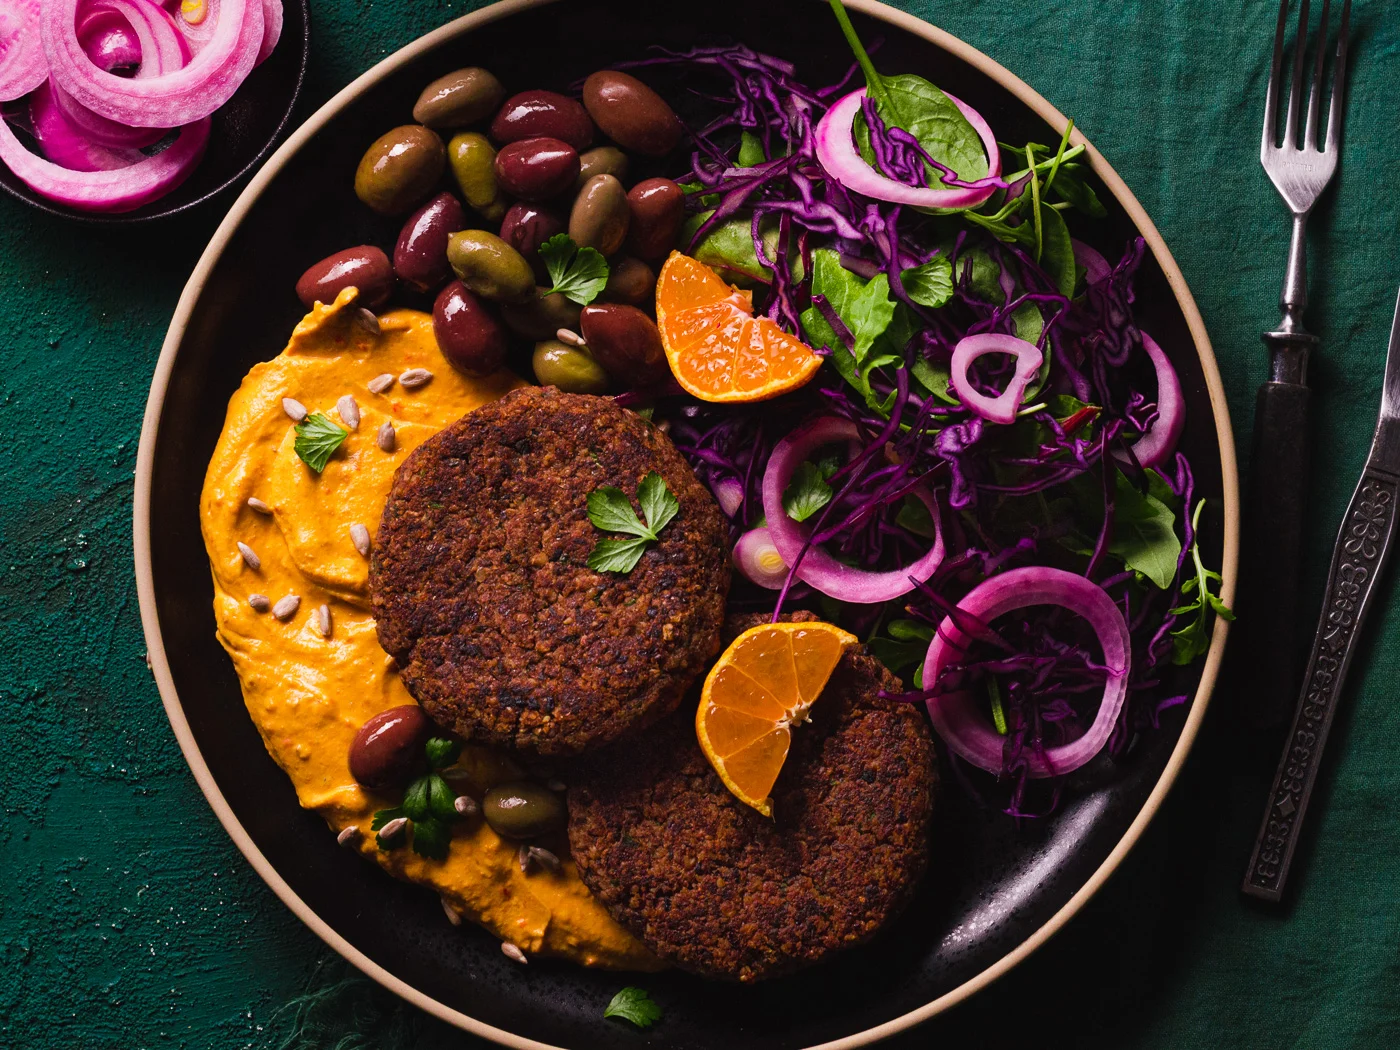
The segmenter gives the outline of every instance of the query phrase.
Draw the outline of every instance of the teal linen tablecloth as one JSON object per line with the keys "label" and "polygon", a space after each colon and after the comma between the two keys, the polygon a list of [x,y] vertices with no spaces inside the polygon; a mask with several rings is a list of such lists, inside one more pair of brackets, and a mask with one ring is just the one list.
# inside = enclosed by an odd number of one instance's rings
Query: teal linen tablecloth
{"label": "teal linen tablecloth", "polygon": [[[346,968],[276,900],[233,847],[201,796],[174,742],[144,660],[130,549],[132,474],[149,378],[180,289],[231,196],[176,221],[125,232],[88,231],[0,198],[0,812],[0,1046],[49,1048],[476,1048],[484,1045],[409,1008]],[[1186,1048],[1387,1047],[1400,1045],[1400,602],[1393,593],[1377,608],[1327,760],[1326,786],[1304,849],[1299,900],[1277,914],[1245,906],[1236,892],[1273,763],[1264,746],[1241,744],[1223,687],[1185,773],[1160,816],[1104,891],[1049,945],[987,993],[891,1046],[1078,1046]],[[1257,164],[1258,125],[1276,5],[1270,0],[966,0],[896,4],[949,30],[1005,64],[1076,121],[1130,185],[1160,228],[1193,289],[1215,344],[1241,448],[1246,450],[1254,390],[1266,368],[1258,333],[1272,325],[1287,236],[1285,213]],[[1400,109],[1400,23],[1393,0],[1360,0],[1354,13],[1354,82],[1342,174],[1314,219],[1311,326],[1323,339],[1314,366],[1316,455],[1305,602],[1315,610],[1334,533],[1363,461],[1377,407],[1386,337],[1400,272]],[[477,4],[442,0],[313,0],[313,56],[301,117],[382,56]]]}

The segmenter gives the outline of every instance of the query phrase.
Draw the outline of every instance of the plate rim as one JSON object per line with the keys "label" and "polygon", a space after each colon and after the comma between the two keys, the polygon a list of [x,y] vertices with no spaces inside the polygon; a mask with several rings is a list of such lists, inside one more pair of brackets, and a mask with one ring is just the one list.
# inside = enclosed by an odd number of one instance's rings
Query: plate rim
{"label": "plate rim", "polygon": [[[223,828],[252,867],[277,896],[321,940],[373,980],[419,1008],[465,1031],[518,1050],[564,1050],[484,1023],[421,992],[356,949],[300,898],[260,851],[229,806],[204,759],[186,719],[165,652],[157,611],[151,555],[151,488],[160,417],[178,351],[194,307],[223,249],[272,179],[302,146],[363,92],[428,50],[520,11],[556,3],[561,0],[501,0],[426,33],[377,63],[328,100],[284,141],[248,183],[216,229],[181,293],[158,359],[144,413],[136,466],[133,508],[133,552],[139,604],[149,661],[167,716],[188,766]],[[1049,940],[1094,896],[1133,848],[1162,805],[1194,743],[1214,691],[1230,626],[1217,618],[1201,677],[1177,742],[1154,787],[1115,847],[1081,886],[1042,926],[981,972],[920,1007],[866,1030],[813,1046],[807,1050],[847,1050],[867,1046],[919,1024],[975,994],[1012,969]],[[1070,142],[1084,145],[1094,172],[1123,207],[1152,252],[1181,309],[1200,360],[1216,428],[1221,463],[1224,512],[1221,598],[1230,605],[1236,591],[1239,535],[1239,483],[1234,438],[1221,376],[1203,319],[1181,271],[1152,220],[1115,170],[1076,126]],[[980,50],[924,20],[876,0],[845,0],[848,7],[933,43],[996,81],[1062,134],[1068,119],[1029,85]]]}

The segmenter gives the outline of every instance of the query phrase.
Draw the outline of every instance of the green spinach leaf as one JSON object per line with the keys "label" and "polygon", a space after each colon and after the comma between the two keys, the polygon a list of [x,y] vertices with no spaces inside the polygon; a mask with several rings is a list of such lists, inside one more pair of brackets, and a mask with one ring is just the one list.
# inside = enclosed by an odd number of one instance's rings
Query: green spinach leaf
{"label": "green spinach leaf", "polygon": [[932,308],[939,308],[945,305],[954,294],[954,286],[951,263],[947,257],[941,254],[918,266],[902,271],[901,281],[909,298],[920,305]]}
{"label": "green spinach leaf", "polygon": [[762,163],[767,160],[762,140],[755,133],[744,129],[741,133],[740,147],[736,163],[740,167],[752,167]]}
{"label": "green spinach leaf", "polygon": [[1157,587],[1164,590],[1170,588],[1176,575],[1181,543],[1174,530],[1174,515],[1170,507],[1150,494],[1144,494],[1120,471],[1115,471],[1113,540],[1107,550],[1124,561],[1128,568],[1145,576]]}

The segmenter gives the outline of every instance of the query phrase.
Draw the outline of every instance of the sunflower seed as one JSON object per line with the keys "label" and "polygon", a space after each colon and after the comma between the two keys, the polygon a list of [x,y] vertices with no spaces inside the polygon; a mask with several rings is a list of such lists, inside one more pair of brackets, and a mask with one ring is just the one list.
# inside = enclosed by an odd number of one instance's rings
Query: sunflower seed
{"label": "sunflower seed", "polygon": [[409,820],[405,817],[399,817],[387,822],[378,832],[378,837],[387,842],[397,838],[408,828]]}
{"label": "sunflower seed", "polygon": [[360,411],[356,401],[352,396],[347,394],[338,399],[336,408],[342,422],[352,431],[357,429],[360,422]]}
{"label": "sunflower seed", "polygon": [[390,373],[384,373],[369,381],[367,387],[372,393],[379,394],[383,393],[393,386],[395,379],[394,375]]}
{"label": "sunflower seed", "polygon": [[370,334],[378,336],[381,332],[381,327],[378,319],[375,314],[366,308],[360,307],[354,315],[355,321]]}
{"label": "sunflower seed", "polygon": [[517,862],[521,872],[528,874],[532,865],[532,860],[528,846],[522,844],[517,851]]}
{"label": "sunflower seed", "polygon": [[244,563],[252,570],[257,572],[261,567],[261,562],[259,557],[250,546],[240,541],[236,544]]}
{"label": "sunflower seed", "polygon": [[296,423],[300,423],[306,419],[308,412],[305,406],[298,401],[290,397],[282,398],[282,407],[285,413]]}
{"label": "sunflower seed", "polygon": [[350,825],[343,829],[337,836],[337,844],[344,847],[349,847],[357,843],[361,837],[360,829],[355,825]]}
{"label": "sunflower seed", "polygon": [[529,846],[528,853],[530,861],[539,865],[552,873],[558,873],[562,864],[556,854],[546,848],[535,846]]}
{"label": "sunflower seed", "polygon": [[450,923],[454,926],[460,926],[462,921],[460,915],[452,906],[445,897],[440,897],[440,901],[443,909]]}
{"label": "sunflower seed", "polygon": [[332,633],[331,614],[328,605],[322,604],[317,611],[315,619],[316,627],[323,638],[330,638]]}
{"label": "sunflower seed", "polygon": [[296,614],[300,603],[300,597],[294,594],[288,594],[278,601],[272,608],[273,615],[282,622],[287,622]]}
{"label": "sunflower seed", "polygon": [[268,515],[272,515],[272,508],[262,500],[255,497],[249,497],[246,502],[247,506],[259,514]]}
{"label": "sunflower seed", "polygon": [[460,795],[454,801],[454,808],[457,813],[465,817],[471,817],[476,815],[479,811],[479,805],[472,797],[465,795]]}
{"label": "sunflower seed", "polygon": [[412,368],[400,374],[397,381],[407,390],[416,390],[428,384],[433,379],[433,373],[423,368]]}
{"label": "sunflower seed", "polygon": [[371,540],[367,527],[359,522],[350,526],[349,534],[356,549],[361,556],[368,557],[370,552]]}
{"label": "sunflower seed", "polygon": [[248,603],[251,608],[260,613],[267,612],[271,606],[271,601],[266,595],[254,593],[248,597]]}
{"label": "sunflower seed", "polygon": [[559,328],[556,333],[557,340],[571,346],[580,347],[586,345],[583,339],[578,333],[566,328]]}
{"label": "sunflower seed", "polygon": [[387,421],[382,424],[377,433],[376,440],[378,447],[386,453],[392,453],[396,448],[396,433],[392,422]]}
{"label": "sunflower seed", "polygon": [[503,942],[501,946],[502,953],[512,960],[523,965],[528,965],[528,960],[522,949],[513,943],[509,942]]}

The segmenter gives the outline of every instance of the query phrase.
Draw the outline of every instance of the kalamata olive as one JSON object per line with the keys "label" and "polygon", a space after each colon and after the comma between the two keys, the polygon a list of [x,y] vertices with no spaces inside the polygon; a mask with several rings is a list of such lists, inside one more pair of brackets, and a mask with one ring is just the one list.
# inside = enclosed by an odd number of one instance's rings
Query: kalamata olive
{"label": "kalamata olive", "polygon": [[628,243],[629,250],[644,259],[655,261],[665,257],[675,246],[684,220],[685,193],[676,182],[663,178],[653,178],[638,183],[628,193],[631,221]]}
{"label": "kalamata olive", "polygon": [[560,293],[549,293],[547,288],[537,287],[534,296],[519,304],[502,304],[501,311],[502,319],[510,330],[523,338],[535,341],[553,338],[559,329],[564,328],[574,331],[578,331],[581,307]]}
{"label": "kalamata olive", "polygon": [[386,133],[374,142],[363,156],[355,175],[355,193],[365,204],[381,214],[395,215],[405,213],[425,198],[436,185],[443,172],[446,160],[446,149],[435,131],[421,125],[404,125]]}
{"label": "kalamata olive", "polygon": [[482,806],[483,816],[492,829],[503,837],[513,839],[528,839],[559,830],[565,824],[566,810],[560,797],[543,786],[529,781],[518,781],[495,786],[486,792]]}
{"label": "kalamata olive", "polygon": [[477,67],[468,67],[448,74],[434,81],[423,90],[413,108],[413,119],[424,125],[437,129],[454,129],[468,126],[486,118],[497,110],[504,96],[504,88],[496,77],[487,70]]}
{"label": "kalamata olive", "polygon": [[606,286],[600,298],[605,302],[618,303],[634,306],[641,306],[650,301],[654,293],[657,278],[650,266],[638,259],[628,256],[621,256],[612,261]]}
{"label": "kalamata olive", "polygon": [[579,169],[578,155],[573,147],[558,139],[543,137],[519,141],[507,145],[496,155],[494,167],[498,185],[509,195],[533,202],[546,201],[561,194],[574,185]]}
{"label": "kalamata olive", "polygon": [[586,348],[567,345],[555,338],[536,343],[532,359],[532,368],[537,381],[541,386],[554,386],[565,393],[602,394],[609,388],[609,376]]}
{"label": "kalamata olive", "polygon": [[448,159],[455,178],[468,205],[489,221],[498,221],[506,210],[506,202],[501,198],[494,167],[496,150],[484,135],[477,133],[462,133],[453,137],[448,146]]}
{"label": "kalamata olive", "polygon": [[606,256],[611,255],[619,249],[625,240],[630,220],[630,210],[626,189],[614,175],[600,174],[589,180],[578,193],[571,211],[568,229],[569,235],[579,247],[593,247]]}
{"label": "kalamata olive", "polygon": [[531,266],[537,280],[547,281],[547,271],[538,251],[539,246],[551,237],[565,230],[564,222],[552,213],[529,203],[517,203],[508,210],[503,218],[500,233],[501,238],[517,250]]}
{"label": "kalamata olive", "polygon": [[598,71],[589,76],[585,82],[583,92],[584,106],[599,129],[622,148],[650,156],[662,156],[677,146],[684,129],[673,110],[655,91],[631,75],[616,71]]}
{"label": "kalamata olive", "polygon": [[387,255],[377,247],[368,244],[344,250],[329,256],[307,269],[296,284],[296,294],[306,308],[311,309],[315,302],[331,303],[344,288],[353,286],[359,290],[359,303],[371,309],[376,309],[387,301],[393,288],[394,274]]}
{"label": "kalamata olive", "polygon": [[495,141],[506,144],[533,138],[548,137],[564,141],[577,150],[587,149],[594,140],[594,126],[585,108],[575,99],[548,90],[532,90],[519,93],[506,100],[491,123],[490,132]]}
{"label": "kalamata olive", "polygon": [[451,193],[441,193],[409,217],[402,229],[395,248],[393,260],[394,272],[407,284],[422,293],[446,281],[450,271],[446,252],[449,235],[467,226],[464,208]]}
{"label": "kalamata olive", "polygon": [[530,265],[518,251],[497,235],[481,230],[466,230],[452,234],[448,240],[447,257],[452,269],[469,291],[478,296],[495,301],[522,301],[534,295],[535,281]]}
{"label": "kalamata olive", "polygon": [[589,305],[580,312],[581,335],[594,357],[613,378],[630,386],[643,387],[652,385],[669,376],[669,368],[657,326],[645,313],[635,307],[617,304]]}
{"label": "kalamata olive", "polygon": [[449,363],[459,371],[470,376],[484,376],[496,371],[502,364],[506,350],[506,336],[496,318],[460,281],[453,281],[442,290],[435,301],[433,313],[435,336],[440,349]]}
{"label": "kalamata olive", "polygon": [[403,786],[425,765],[424,746],[432,730],[431,721],[418,705],[404,705],[381,712],[364,723],[354,737],[349,749],[349,769],[355,780],[366,788],[379,789]]}
{"label": "kalamata olive", "polygon": [[595,175],[610,174],[621,180],[625,179],[629,168],[629,161],[626,155],[613,146],[603,146],[586,151],[580,155],[580,173],[577,185],[579,189]]}

